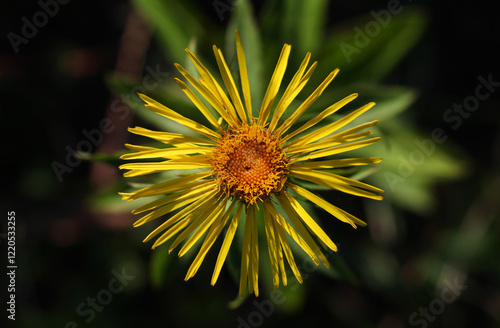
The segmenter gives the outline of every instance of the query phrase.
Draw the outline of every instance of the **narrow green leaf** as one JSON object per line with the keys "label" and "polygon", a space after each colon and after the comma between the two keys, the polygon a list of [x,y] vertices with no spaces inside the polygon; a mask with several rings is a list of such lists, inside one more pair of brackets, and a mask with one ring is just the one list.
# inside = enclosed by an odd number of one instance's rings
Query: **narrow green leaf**
{"label": "narrow green leaf", "polygon": [[323,36],[328,6],[328,0],[309,0],[307,1],[288,1],[287,3],[295,2],[298,3],[298,9],[297,16],[295,16],[295,22],[293,25],[296,38],[298,51],[300,55],[310,52],[315,53],[323,41]]}
{"label": "narrow green leaf", "polygon": [[400,13],[387,16],[384,21],[376,19],[373,13],[340,23],[332,32],[325,44],[324,51],[319,61],[320,67],[328,68],[337,67],[341,68],[341,73],[337,79],[340,83],[347,84],[355,81],[376,82],[381,80],[392,70],[417,42],[427,26],[427,14],[418,8],[405,6]]}
{"label": "narrow green leaf", "polygon": [[374,120],[378,120],[381,122],[394,118],[410,107],[414,103],[417,98],[417,93],[412,89],[403,87],[370,85],[364,87],[360,86],[356,88],[361,95],[358,103],[366,103],[370,101],[376,102],[375,106],[361,116],[363,121],[368,122]]}
{"label": "narrow green leaf", "polygon": [[[358,124],[375,120],[379,120],[381,123],[399,115],[410,107],[414,103],[417,98],[417,92],[413,89],[400,86],[387,86],[372,84],[354,84],[346,86],[337,88],[333,87],[328,88],[320,98],[315,102],[311,108],[302,115],[297,125],[301,124],[317,115],[321,111],[325,109],[334,103],[350,94],[356,93],[360,94],[354,101],[348,104],[331,117],[326,119],[323,123],[318,125],[318,127],[342,117],[356,109],[372,101],[377,104],[345,128],[351,127]],[[286,118],[289,113],[285,113],[284,117]]]}
{"label": "narrow green leaf", "polygon": [[383,158],[382,162],[376,165],[381,169],[376,173],[368,178],[368,182],[385,190],[385,196],[390,198],[399,206],[423,214],[429,213],[437,204],[430,189],[438,182],[455,179],[463,175],[467,170],[468,163],[466,156],[457,151],[452,141],[439,142],[433,139],[433,130],[426,133],[421,132],[399,120],[385,121],[380,127],[383,134],[382,141],[361,149],[352,152],[351,155],[360,156],[377,156]]}
{"label": "narrow green leaf", "polygon": [[238,294],[235,299],[229,302],[228,303],[228,308],[231,309],[236,309],[243,305],[249,295],[246,291],[243,297],[240,297]]}
{"label": "narrow green leaf", "polygon": [[152,257],[150,263],[150,276],[152,287],[158,290],[164,286],[169,268],[172,261],[174,257],[168,254],[168,247],[159,247],[153,252]]}
{"label": "narrow green leaf", "polygon": [[282,292],[283,294],[282,299],[285,300],[283,303],[279,304],[280,310],[289,313],[296,313],[300,311],[305,305],[306,299],[306,287],[298,282],[290,271],[289,275],[289,282],[287,286],[282,288]]}
{"label": "narrow green leaf", "polygon": [[185,54],[184,50],[188,45],[193,36],[199,36],[204,29],[200,24],[196,14],[192,12],[192,7],[188,10],[181,2],[173,1],[151,0],[147,1],[133,0],[133,3],[149,24],[154,28],[157,33],[158,39],[161,45],[167,53],[172,61],[181,62],[185,58]]}

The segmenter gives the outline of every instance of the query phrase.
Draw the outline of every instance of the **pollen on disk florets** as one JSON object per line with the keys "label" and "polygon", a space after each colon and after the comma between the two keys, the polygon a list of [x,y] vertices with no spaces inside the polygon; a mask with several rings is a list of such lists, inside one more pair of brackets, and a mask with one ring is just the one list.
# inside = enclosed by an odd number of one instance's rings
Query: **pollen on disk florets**
{"label": "pollen on disk florets", "polygon": [[233,130],[224,131],[212,155],[212,171],[214,175],[219,189],[229,196],[235,196],[241,201],[248,204],[254,204],[259,200],[263,201],[273,192],[278,192],[282,189],[287,177],[289,160],[276,137],[265,128],[259,125],[245,126]]}

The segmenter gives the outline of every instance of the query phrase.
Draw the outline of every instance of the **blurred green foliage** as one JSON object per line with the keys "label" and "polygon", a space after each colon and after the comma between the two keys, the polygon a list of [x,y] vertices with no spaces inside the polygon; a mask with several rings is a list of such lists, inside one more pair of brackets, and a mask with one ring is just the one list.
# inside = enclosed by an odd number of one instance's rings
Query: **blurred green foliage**
{"label": "blurred green foliage", "polygon": [[[315,191],[329,201],[367,221],[369,227],[353,230],[305,202],[303,206],[317,219],[339,247],[339,253],[328,254],[332,269],[311,267],[300,250],[296,250],[297,262],[304,275],[304,284],[299,286],[290,275],[289,286],[273,292],[263,236],[261,240],[261,297],[236,298],[241,246],[235,243],[216,287],[208,286],[217,254],[210,252],[195,278],[183,283],[183,278],[193,255],[191,251],[183,259],[168,253],[168,244],[152,251],[142,240],[154,227],[148,225],[133,230],[130,210],[141,202],[127,203],[116,193],[170,178],[169,174],[130,181],[120,178],[112,185],[96,190],[89,188],[86,177],[70,176],[60,185],[53,176],[48,155],[38,145],[30,164],[20,168],[17,188],[33,207],[29,223],[19,225],[19,234],[27,240],[19,247],[20,267],[18,281],[26,286],[20,293],[19,327],[65,327],[73,321],[80,327],[148,326],[195,327],[202,326],[237,327],[243,322],[253,327],[321,325],[348,327],[392,327],[425,326],[410,320],[412,315],[437,303],[448,284],[456,282],[468,286],[462,294],[426,323],[438,327],[500,327],[500,267],[496,258],[500,244],[498,192],[500,188],[500,177],[496,163],[498,141],[485,140],[484,130],[498,132],[498,102],[485,104],[467,123],[479,125],[481,134],[447,129],[441,117],[444,109],[463,99],[462,95],[444,99],[428,99],[424,90],[401,83],[412,78],[402,72],[406,67],[427,57],[414,54],[423,37],[434,39],[428,28],[437,20],[427,8],[434,6],[424,2],[422,6],[401,4],[402,11],[384,18],[390,20],[385,26],[369,12],[351,17],[335,12],[342,4],[324,0],[252,2],[248,0],[214,1],[203,6],[194,1],[134,0],[121,5],[138,11],[153,30],[153,40],[143,66],[168,65],[169,76],[153,89],[147,91],[148,95],[188,117],[204,123],[204,119],[172,79],[180,76],[173,66],[175,62],[194,72],[183,49],[188,48],[218,77],[212,50],[213,43],[221,48],[231,69],[236,70],[234,30],[239,30],[247,58],[254,108],[258,108],[284,42],[293,45],[284,84],[290,79],[307,52],[318,62],[318,67],[305,89],[291,107],[297,106],[336,67],[341,72],[297,125],[353,92],[360,96],[330,120],[335,120],[371,101],[378,104],[351,124],[357,124],[374,120],[381,121],[374,129],[382,141],[347,155],[364,157],[381,156],[384,162],[367,168],[345,170],[341,174],[365,181],[385,190],[384,202],[366,201],[319,188]],[[107,288],[114,271],[123,269],[134,276],[133,280],[88,323],[77,307]],[[191,133],[180,126],[144,109],[139,99],[127,97],[126,101],[135,114],[135,124],[165,131]],[[142,80],[112,71],[101,74],[108,88],[115,96],[131,95]],[[90,95],[61,100],[45,89],[42,80],[31,93],[37,101],[52,104],[62,102],[66,108]],[[119,153],[78,153],[79,158],[118,167]],[[76,43],[67,36],[64,47],[52,46],[43,58],[52,64]],[[42,136],[59,140],[51,147],[63,149],[68,140],[53,133],[63,124],[43,127]],[[434,68],[425,64],[414,67],[413,77],[425,78]],[[62,98],[69,87],[68,77],[55,77]],[[446,142],[433,141],[433,130],[443,128]],[[3,84],[19,91],[22,87],[17,77]],[[75,7],[65,22],[76,19],[79,7]],[[467,148],[466,139],[479,146],[481,151]],[[9,121],[21,121],[20,113],[12,112]],[[388,10],[386,2],[380,2],[376,12]],[[54,117],[64,117],[64,111],[53,109]],[[60,7],[60,18],[72,8]],[[380,26],[377,32],[367,30],[376,23]],[[37,111],[35,118],[51,116]],[[424,48],[436,49],[428,40]],[[25,97],[17,94],[15,105]],[[454,141],[459,132],[467,136]]]}

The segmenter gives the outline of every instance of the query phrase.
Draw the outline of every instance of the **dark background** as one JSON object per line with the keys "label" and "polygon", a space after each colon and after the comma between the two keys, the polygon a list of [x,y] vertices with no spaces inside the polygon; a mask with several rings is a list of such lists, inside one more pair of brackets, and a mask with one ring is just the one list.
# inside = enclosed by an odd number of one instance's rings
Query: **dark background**
{"label": "dark background", "polygon": [[[120,185],[117,170],[83,162],[59,182],[51,166],[54,161],[64,163],[68,145],[75,146],[82,138],[81,130],[97,128],[113,98],[104,78],[116,69],[121,38],[131,6],[128,1],[85,2],[73,0],[59,7],[59,12],[15,53],[6,35],[10,32],[20,34],[23,16],[29,17],[41,9],[36,1],[4,1],[1,6],[0,21],[2,40],[0,51],[0,121],[2,125],[2,185],[0,199],[3,233],[8,210],[16,212],[17,320],[8,327],[63,327],[72,320],[80,327],[148,327],[193,327],[202,326],[237,327],[237,317],[248,319],[256,308],[251,297],[238,309],[229,309],[226,304],[236,297],[237,286],[228,275],[222,275],[215,287],[209,285],[209,274],[200,274],[185,284],[182,279],[187,266],[172,255],[179,264],[170,268],[168,283],[159,288],[149,282],[151,250],[141,240],[146,230],[132,229],[133,217],[126,211],[104,214],[88,204],[112,183]],[[498,66],[499,28],[496,11],[489,1],[411,1],[428,11],[430,24],[419,43],[383,82],[413,87],[419,91],[419,97],[407,118],[425,132],[442,126],[471,161],[467,174],[455,181],[435,185],[433,192],[440,206],[426,216],[403,210],[397,213],[406,223],[405,237],[387,250],[396,253],[401,266],[402,287],[398,290],[376,289],[364,280],[357,287],[316,274],[308,280],[297,305],[274,311],[264,321],[265,326],[305,326],[407,327],[409,315],[432,300],[432,288],[423,284],[421,289],[404,288],[404,279],[408,269],[423,254],[446,248],[447,234],[458,229],[461,218],[470,211],[479,211],[478,217],[493,217],[488,236],[481,245],[480,257],[464,264],[471,276],[467,281],[468,287],[460,299],[446,307],[444,314],[428,325],[435,327],[500,327],[500,272],[497,263],[500,240],[498,196],[499,192],[500,135],[499,94],[498,89],[455,131],[445,126],[442,117],[444,111],[474,93],[478,77],[492,75],[494,81],[500,81]],[[107,287],[114,271],[124,267],[136,278],[88,324],[76,312],[77,306]],[[333,26],[339,21],[385,7],[388,1],[331,1],[328,25]],[[207,27],[222,29],[228,20],[221,22],[211,2],[187,1],[188,5],[202,14]],[[108,144],[109,150],[117,151],[128,135],[124,130],[116,132],[117,143]],[[158,49],[153,40],[145,56],[154,56]],[[368,234],[357,231],[354,238],[360,240],[369,238]],[[255,3],[257,14],[264,4],[260,1]],[[173,63],[164,57],[165,68]],[[2,308],[1,323],[7,316]],[[6,252],[2,246],[2,264]],[[2,281],[3,296],[7,284]]]}

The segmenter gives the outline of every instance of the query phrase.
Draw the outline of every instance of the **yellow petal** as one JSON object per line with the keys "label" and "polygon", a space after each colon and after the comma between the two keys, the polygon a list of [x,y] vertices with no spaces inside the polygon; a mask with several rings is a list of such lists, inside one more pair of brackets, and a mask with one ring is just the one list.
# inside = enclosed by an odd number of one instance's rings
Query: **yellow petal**
{"label": "yellow petal", "polygon": [[296,264],[286,236],[283,230],[279,229],[277,229],[280,242],[280,246],[281,245],[286,258],[298,282],[302,284],[303,280],[299,270]]}
{"label": "yellow petal", "polygon": [[138,214],[167,204],[171,202],[180,200],[189,197],[194,197],[202,193],[206,193],[206,191],[211,189],[216,190],[216,184],[212,181],[198,181],[190,184],[185,185],[183,190],[179,192],[172,193],[168,195],[148,203],[133,210],[131,214]]}
{"label": "yellow petal", "polygon": [[132,163],[121,165],[119,169],[143,170],[145,171],[149,170],[154,171],[183,170],[200,168],[205,167],[209,167],[210,165],[209,163],[205,164],[184,162],[177,162],[173,163],[170,161],[164,161],[162,162],[156,162],[136,163]]}
{"label": "yellow petal", "polygon": [[[156,240],[152,247],[153,249],[165,242],[178,233],[184,229],[192,222],[197,218],[201,216],[205,217],[214,211],[218,204],[215,198],[211,197],[205,204],[197,209],[186,216],[181,220],[179,220],[171,227]],[[170,248],[169,253],[171,252],[172,248]]]}
{"label": "yellow petal", "polygon": [[318,196],[299,186],[287,182],[287,186],[301,196],[307,199],[325,210],[337,218],[341,221],[348,223],[354,228],[357,228],[356,224],[363,226],[366,226],[366,223],[356,218],[352,220],[353,216],[346,216],[340,209],[335,206],[324,200]]}
{"label": "yellow petal", "polygon": [[328,75],[325,79],[309,97],[299,106],[296,110],[279,128],[276,133],[279,136],[283,135],[298,119],[302,115],[319,97],[326,88],[333,80],[337,74],[339,70],[337,69]]}
{"label": "yellow petal", "polygon": [[210,72],[187,48],[186,51],[189,57],[194,64],[201,76],[200,82],[205,82],[205,86],[226,109],[229,115],[233,120],[234,123],[238,122],[236,114],[232,105],[223,90],[217,82],[215,78],[211,74]]}
{"label": "yellow petal", "polygon": [[216,140],[220,137],[219,134],[210,129],[203,125],[185,117],[181,115],[167,107],[146,96],[142,94],[138,94],[140,98],[148,104],[144,106],[152,111],[157,113],[179,123],[196,132],[206,136],[212,139]]}
{"label": "yellow petal", "polygon": [[134,177],[144,175],[158,173],[162,171],[160,170],[156,170],[138,169],[133,169],[129,171],[124,173],[123,176],[126,177]]}
{"label": "yellow petal", "polygon": [[198,109],[207,119],[214,127],[218,128],[219,126],[217,121],[210,112],[198,98],[185,83],[177,78],[175,78],[176,83],[177,83],[188,97]]}
{"label": "yellow petal", "polygon": [[361,133],[353,134],[338,134],[321,140],[314,143],[296,146],[291,146],[287,149],[287,153],[297,156],[315,151],[322,150],[333,149],[333,147],[343,144],[360,139],[370,136],[374,132],[370,130]]}
{"label": "yellow petal", "polygon": [[205,167],[206,165],[211,166],[210,155],[189,155],[185,156],[183,155],[179,155],[182,157],[168,161],[171,165],[178,163],[188,163],[192,165],[197,164],[201,165],[199,166],[201,167]]}
{"label": "yellow petal", "polygon": [[344,144],[333,147],[328,148],[319,150],[309,153],[310,154],[294,159],[297,161],[303,161],[312,159],[317,158],[330,156],[341,153],[360,148],[367,146],[379,141],[381,137],[376,137],[370,139],[359,141]]}
{"label": "yellow petal", "polygon": [[[239,294],[242,298],[246,290],[248,278],[248,273],[251,263],[252,239],[251,234],[252,236],[252,222],[250,212],[254,210],[254,206],[250,206],[246,208],[247,214],[245,224],[243,245],[242,250],[242,256],[240,272],[240,277]],[[250,287],[249,285],[249,289],[252,290]]]}
{"label": "yellow petal", "polygon": [[161,183],[148,187],[138,190],[132,193],[127,199],[131,200],[136,199],[143,197],[154,196],[178,191],[184,189],[186,185],[192,182],[206,177],[212,174],[209,172],[201,172],[197,173],[191,174],[184,177],[174,179]]}
{"label": "yellow petal", "polygon": [[249,283],[249,290],[252,291],[252,289],[256,297],[259,297],[258,280],[259,256],[258,241],[258,237],[257,222],[255,214],[255,207],[251,205],[252,210],[249,211],[249,215],[251,222],[252,230],[251,239],[252,237],[251,244],[250,272]]}
{"label": "yellow petal", "polygon": [[169,249],[169,253],[175,248],[183,241],[190,236],[179,252],[177,256],[181,257],[193,246],[206,231],[215,220],[222,214],[226,204],[227,204],[227,198],[223,201],[217,200],[215,208],[205,211],[180,234],[172,244]]}
{"label": "yellow petal", "polygon": [[282,281],[284,286],[287,286],[287,274],[284,263],[283,253],[283,249],[281,245],[281,240],[279,236],[279,232],[278,229],[283,229],[275,220],[272,221],[277,240],[277,258],[280,270],[282,274]]}
{"label": "yellow petal", "polygon": [[382,161],[382,159],[378,157],[372,157],[368,158],[348,158],[332,160],[320,161],[308,161],[295,163],[291,164],[290,168],[313,169],[330,169],[346,167],[366,165],[378,163]]}
{"label": "yellow petal", "polygon": [[[230,100],[227,96],[225,92],[219,84],[214,79],[214,85],[216,94],[218,98],[224,106],[225,109],[226,107],[226,110],[234,120],[238,126],[241,125],[241,121],[237,116],[236,112],[231,101]],[[203,81],[201,81],[202,83],[203,85]]]}
{"label": "yellow petal", "polygon": [[131,150],[137,151],[152,150],[157,148],[147,146],[135,145],[129,144],[125,144],[125,147]]}
{"label": "yellow petal", "polygon": [[311,119],[299,128],[293,132],[288,134],[283,137],[283,142],[298,134],[313,126],[318,123],[325,118],[331,115],[350,102],[356,98],[357,98],[358,94],[354,93],[337,102],[326,109],[318,115]]}
{"label": "yellow petal", "polygon": [[376,120],[371,122],[365,123],[357,126],[338,133],[329,137],[320,140],[316,142],[310,143],[298,143],[292,142],[287,145],[288,149],[286,150],[292,153],[302,152],[302,153],[316,150],[351,141],[365,137],[371,135],[373,131],[369,131],[361,133],[355,133],[375,125],[380,121]]}
{"label": "yellow petal", "polygon": [[271,202],[263,203],[265,208],[270,214],[273,218],[292,238],[306,253],[313,260],[316,265],[320,265],[321,264],[318,258],[310,246],[305,241],[287,221],[278,213]]}
{"label": "yellow petal", "polygon": [[260,111],[259,115],[258,124],[263,126],[267,120],[268,116],[270,115],[271,109],[277,94],[284,75],[286,70],[289,54],[290,56],[291,45],[285,44],[282,49],[281,53],[265,94]]}
{"label": "yellow petal", "polygon": [[211,285],[215,285],[220,273],[220,271],[224,263],[226,258],[233,239],[238,226],[238,223],[240,219],[243,208],[243,204],[237,201],[238,206],[232,219],[227,231],[224,239],[218,256],[216,262],[215,268],[212,276]]}
{"label": "yellow petal", "polygon": [[137,227],[176,210],[185,206],[197,200],[197,198],[204,196],[202,195],[204,194],[196,196],[183,198],[165,205],[164,206],[149,213],[138,220],[134,223],[134,227]]}
{"label": "yellow petal", "polygon": [[[382,196],[372,193],[375,192],[383,193],[383,190],[361,182],[334,174],[314,170],[306,169],[293,168],[289,171],[292,176],[334,189],[351,194],[376,200],[382,200]],[[373,191],[374,192],[365,191],[367,190]]]}
{"label": "yellow petal", "polygon": [[300,92],[307,83],[315,68],[317,65],[316,61],[309,70],[307,75],[302,79],[304,73],[311,56],[311,53],[307,53],[303,61],[286,89],[277,106],[273,116],[269,127],[270,131],[274,131],[278,122],[285,111],[295,98]]}
{"label": "yellow petal", "polygon": [[350,136],[356,136],[361,135],[358,132],[370,127],[372,127],[378,124],[379,123],[378,119],[373,121],[361,124],[352,128],[339,132],[332,136],[326,138],[321,140],[332,140],[336,138],[343,139],[345,139]]}
{"label": "yellow petal", "polygon": [[[224,209],[227,203],[227,197],[224,201],[220,202],[219,206],[211,213],[206,218],[199,220],[199,225],[197,222],[193,222],[190,227],[181,233],[184,235],[179,235],[179,240],[183,240],[192,233],[193,233],[182,247],[179,253],[179,257],[183,256],[200,238],[217,219],[221,218],[224,213]],[[176,248],[175,241],[170,248],[172,249]]]}
{"label": "yellow petal", "polygon": [[[299,203],[296,199],[291,196],[285,190],[284,195],[288,201],[288,203],[285,202],[286,205],[290,204],[294,211],[305,225],[308,227],[311,232],[315,235],[329,248],[334,251],[337,251],[337,247],[333,242],[319,226],[314,220],[304,209]],[[289,211],[292,215],[293,217],[293,212]]]}
{"label": "yellow petal", "polygon": [[[176,145],[179,144],[190,143],[202,145],[215,145],[216,143],[210,140],[203,139],[186,135],[166,132],[155,131],[140,127],[135,127],[133,128],[128,128],[128,131],[135,134],[148,137],[159,141],[168,144]],[[148,147],[153,149],[153,147]]]}
{"label": "yellow petal", "polygon": [[297,145],[308,144],[314,142],[323,138],[331,134],[344,126],[349,123],[362,114],[374,106],[375,102],[371,102],[351,113],[334,122],[327,125],[312,132],[291,142],[289,145]]}
{"label": "yellow petal", "polygon": [[312,237],[309,232],[302,223],[302,219],[293,209],[289,200],[284,195],[280,194],[277,197],[279,202],[285,211],[292,224],[294,225],[296,230],[323,263],[327,267],[329,267],[329,263],[326,258],[326,257],[316,243]]}
{"label": "yellow petal", "polygon": [[219,205],[206,219],[200,220],[200,224],[197,228],[195,222],[189,227],[193,226],[193,229],[186,229],[185,234],[187,236],[191,234],[191,230],[195,232],[192,235],[182,247],[178,254],[179,257],[182,257],[197,241],[206,231],[210,227],[218,220],[223,219],[224,210],[227,204],[228,199],[223,200]]}
{"label": "yellow petal", "polygon": [[240,96],[233,79],[228,67],[224,59],[222,52],[214,44],[213,49],[217,63],[223,79],[223,81],[228,91],[232,101],[239,116],[241,121],[247,122],[245,111],[242,104]]}
{"label": "yellow petal", "polygon": [[204,208],[210,203],[206,202],[217,194],[217,191],[213,191],[204,194],[197,199],[193,199],[194,202],[184,208],[159,226],[145,238],[143,242],[148,242],[158,234],[168,228],[173,224],[177,222],[182,219],[196,210],[200,210],[200,208]]}
{"label": "yellow petal", "polygon": [[119,158],[128,160],[133,159],[160,158],[170,158],[174,156],[176,157],[172,159],[180,158],[176,156],[179,155],[202,154],[205,154],[213,152],[213,147],[203,147],[194,145],[190,147],[177,147],[158,149],[148,150],[125,154]]}
{"label": "yellow petal", "polygon": [[239,67],[241,87],[242,88],[243,96],[245,100],[245,104],[248,116],[249,122],[253,122],[253,117],[251,100],[251,96],[250,87],[247,68],[246,63],[246,58],[244,52],[239,35],[236,29],[236,39],[237,55]]}
{"label": "yellow petal", "polygon": [[[222,103],[218,98],[218,96],[214,95],[207,87],[199,82],[186,71],[183,67],[178,64],[174,64],[179,71],[190,83],[210,104],[231,127],[235,127],[239,124],[226,112]],[[217,122],[219,126],[222,122]]]}
{"label": "yellow petal", "polygon": [[[278,248],[279,238],[275,231],[273,223],[273,219],[269,211],[265,208],[264,211],[264,218],[266,235],[267,239],[268,249],[271,265],[271,269],[273,278],[273,285],[276,290],[279,286],[279,277],[278,252]],[[266,207],[266,202],[264,202],[264,206]]]}
{"label": "yellow petal", "polygon": [[186,275],[185,280],[187,280],[194,276],[198,270],[206,255],[222,231],[232,212],[235,206],[239,202],[232,202],[232,203],[223,216],[219,216],[216,221],[212,224],[208,233],[196,257],[193,261]]}

